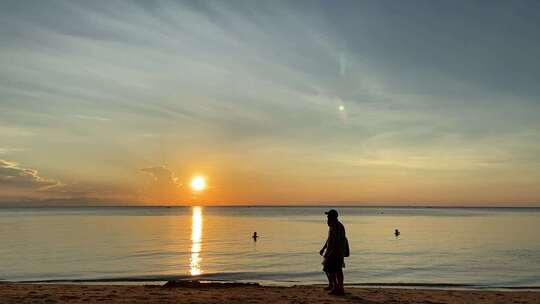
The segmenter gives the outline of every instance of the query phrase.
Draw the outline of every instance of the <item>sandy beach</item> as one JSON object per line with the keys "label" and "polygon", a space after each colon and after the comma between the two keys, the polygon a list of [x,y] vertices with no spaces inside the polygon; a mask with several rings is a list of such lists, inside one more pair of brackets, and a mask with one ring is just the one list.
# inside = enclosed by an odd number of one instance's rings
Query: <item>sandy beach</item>
{"label": "sandy beach", "polygon": [[348,288],[346,296],[330,296],[319,286],[268,287],[253,285],[188,284],[180,284],[179,286],[167,287],[156,285],[91,285],[69,284],[38,284],[0,283],[0,303],[254,303],[288,303],[292,304],[309,303],[372,303],[423,303],[427,304],[444,303],[540,303],[540,293],[532,291],[494,291],[458,290],[403,289],[381,288]]}

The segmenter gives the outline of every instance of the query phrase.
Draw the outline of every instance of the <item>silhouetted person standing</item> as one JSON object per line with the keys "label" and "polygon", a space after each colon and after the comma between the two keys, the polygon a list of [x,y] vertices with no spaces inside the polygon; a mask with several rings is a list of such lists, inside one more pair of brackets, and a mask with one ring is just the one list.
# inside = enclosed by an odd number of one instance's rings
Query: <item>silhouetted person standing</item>
{"label": "silhouetted person standing", "polygon": [[348,243],[346,237],[345,228],[338,220],[338,212],[333,209],[325,213],[327,216],[327,223],[329,227],[329,231],[327,241],[319,253],[324,257],[323,264],[323,270],[326,274],[330,285],[324,289],[330,290],[329,294],[336,295],[343,295],[344,291],[343,280],[344,282],[343,267],[345,266],[344,261],[344,257],[349,255]]}
{"label": "silhouetted person standing", "polygon": [[256,242],[258,237],[257,232],[254,232],[252,237],[255,242]]}

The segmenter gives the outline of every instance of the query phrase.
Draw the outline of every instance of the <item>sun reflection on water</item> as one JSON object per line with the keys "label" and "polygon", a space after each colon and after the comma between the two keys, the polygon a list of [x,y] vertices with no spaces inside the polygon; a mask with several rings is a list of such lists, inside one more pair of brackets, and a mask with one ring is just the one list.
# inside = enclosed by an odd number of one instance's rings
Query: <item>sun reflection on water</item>
{"label": "sun reflection on water", "polygon": [[202,208],[197,206],[198,207],[193,207],[192,224],[192,232],[191,239],[192,243],[190,263],[190,272],[192,276],[200,275],[202,272],[200,265],[201,258],[200,257],[201,248],[202,232]]}

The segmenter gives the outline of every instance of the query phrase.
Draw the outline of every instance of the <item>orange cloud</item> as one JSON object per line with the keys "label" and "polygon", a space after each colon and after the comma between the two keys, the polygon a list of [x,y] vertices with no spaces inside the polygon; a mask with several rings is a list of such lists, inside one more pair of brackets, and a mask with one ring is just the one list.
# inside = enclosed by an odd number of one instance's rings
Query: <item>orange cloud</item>
{"label": "orange cloud", "polygon": [[140,170],[148,174],[152,177],[153,181],[148,184],[141,194],[141,196],[150,201],[160,203],[172,203],[180,201],[180,188],[182,185],[173,172],[164,166],[157,166],[153,167],[143,168]]}

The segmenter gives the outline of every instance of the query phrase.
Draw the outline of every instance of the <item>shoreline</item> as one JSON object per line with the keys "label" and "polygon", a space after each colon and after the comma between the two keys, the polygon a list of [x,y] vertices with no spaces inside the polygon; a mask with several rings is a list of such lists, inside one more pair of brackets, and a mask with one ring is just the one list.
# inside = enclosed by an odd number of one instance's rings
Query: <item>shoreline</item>
{"label": "shoreline", "polygon": [[[255,284],[262,287],[318,287],[325,286],[325,284],[317,283],[285,282],[258,282],[254,280],[249,281],[245,280],[196,279],[183,278],[176,279],[140,278],[122,278],[100,279],[80,279],[66,280],[62,279],[54,280],[30,280],[26,281],[8,280],[0,280],[0,284],[27,284],[66,285],[127,285],[125,286],[163,285],[169,282],[177,282],[184,283],[197,282],[203,284],[221,284],[228,285],[232,284],[247,285]],[[369,288],[392,289],[417,289],[436,290],[493,291],[525,291],[540,292],[540,286],[492,286],[473,284],[435,283],[378,283],[369,282],[365,283],[344,283],[345,287],[352,288]]]}
{"label": "shoreline", "polygon": [[365,303],[369,304],[386,303],[410,303],[439,304],[476,303],[480,304],[495,303],[540,303],[540,297],[538,291],[453,290],[430,289],[414,288],[378,288],[374,287],[362,288],[358,286],[346,288],[346,296],[331,296],[324,291],[322,286],[308,285],[298,285],[289,287],[271,286],[262,286],[258,284],[230,283],[206,283],[183,281],[176,281],[161,285],[123,285],[101,284],[58,284],[16,283],[0,282],[0,298],[2,303],[190,303],[194,304],[203,303],[249,303],[256,304],[279,303],[302,304],[313,303],[317,304],[336,303]]}

